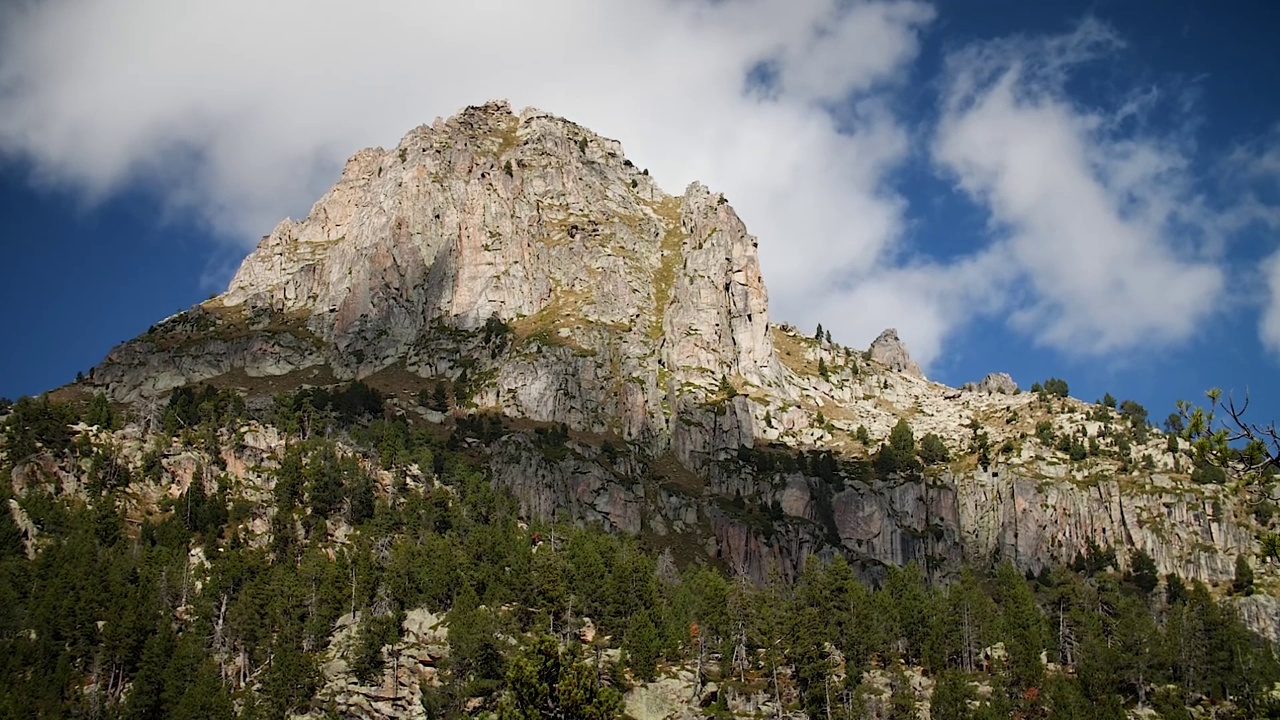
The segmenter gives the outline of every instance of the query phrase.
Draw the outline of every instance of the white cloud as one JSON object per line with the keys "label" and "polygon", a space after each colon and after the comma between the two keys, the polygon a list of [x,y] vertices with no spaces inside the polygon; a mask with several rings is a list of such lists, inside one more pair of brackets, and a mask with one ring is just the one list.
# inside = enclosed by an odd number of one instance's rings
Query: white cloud
{"label": "white cloud", "polygon": [[1186,151],[1178,142],[1135,132],[1119,135],[1115,131],[1136,109],[1130,102],[1112,114],[1084,108],[1067,97],[1062,84],[1076,63],[1111,55],[1121,45],[1110,29],[1088,20],[1071,34],[1045,39],[1014,38],[968,48],[951,57],[943,115],[933,149],[934,160],[953,176],[959,188],[988,209],[996,242],[993,246],[1025,284],[1029,297],[1010,313],[1011,323],[1040,342],[1070,353],[1091,354],[1180,342],[1190,337],[1207,317],[1215,312],[1226,281],[1223,270],[1205,249],[1221,232],[1221,219],[1194,194]]}
{"label": "white cloud", "polygon": [[1268,350],[1274,353],[1280,353],[1280,252],[1276,252],[1263,263],[1261,269],[1261,274],[1268,290],[1267,297],[1259,323],[1259,334],[1263,344]]}
{"label": "white cloud", "polygon": [[[151,183],[167,201],[247,247],[286,214],[300,215],[332,181],[346,156],[363,146],[394,144],[409,128],[494,97],[548,110],[622,141],[630,157],[674,193],[696,178],[725,193],[758,237],[776,317],[810,323],[845,280],[864,276],[892,252],[902,232],[904,204],[882,181],[908,155],[907,133],[883,100],[918,54],[920,32],[934,17],[932,6],[915,1],[626,0],[549,0],[539,3],[298,0],[205,2],[197,0],[49,0],[9,8],[0,26],[0,153],[27,157],[47,181],[72,185],[97,198],[137,182]],[[749,71],[763,63],[773,68],[775,84],[767,94],[745,92]],[[876,333],[858,324],[829,323],[846,341],[867,343]]]}
{"label": "white cloud", "polygon": [[[1274,248],[1280,228],[1280,125],[1276,125],[1266,135],[1241,144],[1226,158],[1223,170],[1232,181],[1230,189],[1239,199],[1224,219],[1233,230],[1246,231],[1256,228],[1265,240],[1261,244]],[[1259,317],[1259,337],[1264,347],[1273,354],[1280,355],[1280,249],[1258,262],[1258,271],[1244,278],[1244,285],[1261,299],[1262,312]]]}
{"label": "white cloud", "polygon": [[926,365],[941,356],[947,338],[978,316],[996,311],[1006,301],[1006,289],[1015,279],[1010,266],[999,253],[987,250],[950,263],[922,262],[899,267],[881,267],[856,281],[845,291],[828,295],[819,309],[819,316],[830,319],[864,337],[873,337],[885,327],[906,328],[902,335],[908,344],[913,358]]}
{"label": "white cloud", "polygon": [[[821,321],[846,343],[866,345],[884,326],[896,325],[922,364],[939,357],[948,337],[978,316],[1008,313],[1018,328],[1052,346],[1083,354],[1185,339],[1212,308],[1225,282],[1210,250],[1231,223],[1195,196],[1183,143],[1142,133],[1138,122],[1159,100],[1158,89],[1142,89],[1112,113],[1085,109],[1065,96],[1063,81],[1081,61],[1114,53],[1122,42],[1106,27],[1090,20],[1065,36],[972,44],[951,55],[932,158],[967,194],[991,210],[991,237],[951,262],[932,261],[907,243],[907,202],[886,180],[912,156],[913,128],[893,111],[896,92],[914,63],[935,10],[916,0],[545,0],[541,2],[383,0],[372,4],[331,0],[134,0],[43,0],[0,9],[0,154],[29,160],[41,181],[75,187],[94,200],[141,182],[245,249],[286,214],[301,215],[335,177],[344,159],[360,147],[393,144],[410,128],[494,97],[551,111],[623,142],[629,157],[674,193],[695,179],[725,193],[761,242],[762,262],[776,317],[809,326]],[[766,86],[748,89],[750,73],[768,67]]]}
{"label": "white cloud", "polygon": [[1227,162],[1227,168],[1249,181],[1260,181],[1274,189],[1280,188],[1280,124],[1276,124],[1265,136],[1237,146],[1229,156]]}

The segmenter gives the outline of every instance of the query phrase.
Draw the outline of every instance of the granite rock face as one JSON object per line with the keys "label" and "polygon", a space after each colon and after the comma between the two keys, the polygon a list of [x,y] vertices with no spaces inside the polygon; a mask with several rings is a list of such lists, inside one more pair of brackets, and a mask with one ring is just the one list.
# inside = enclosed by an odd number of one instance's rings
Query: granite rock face
{"label": "granite rock face", "polygon": [[[232,373],[260,379],[317,369],[337,380],[364,377],[398,364],[423,377],[484,377],[475,388],[478,402],[518,416],[665,446],[671,436],[671,407],[725,376],[780,389],[784,374],[771,346],[766,294],[753,239],[724,198],[695,183],[681,196],[668,196],[622,154],[620,146],[565,120],[531,109],[516,116],[505,103],[491,103],[411,131],[394,150],[368,149],[350,158],[340,178],[303,221],[282,221],[244,261],[226,293],[115,349],[90,377],[119,400],[133,401]],[[695,438],[682,443],[696,452],[707,440]]]}
{"label": "granite rock face", "polygon": [[[1008,557],[1028,571],[1070,560],[1090,543],[1150,552],[1160,571],[1212,583],[1229,581],[1236,555],[1251,551],[1258,529],[1250,513],[1221,488],[1189,485],[1190,456],[1169,446],[1158,432],[1121,449],[1111,428],[1118,415],[1069,398],[1053,402],[1018,390],[1011,377],[997,372],[959,391],[927,380],[895,329],[885,330],[864,353],[769,322],[767,294],[753,238],[724,197],[695,182],[679,195],[668,195],[611,140],[537,109],[516,113],[499,101],[411,130],[394,149],[364,149],[349,160],[336,184],[301,221],[283,220],[244,261],[225,294],[162,322],[111,352],[87,381],[122,402],[153,403],[178,386],[209,382],[261,394],[358,378],[373,382],[393,376],[405,395],[443,379],[465,388],[461,412],[494,412],[524,423],[556,424],[573,433],[563,447],[545,448],[527,433],[511,431],[489,446],[493,483],[511,489],[529,514],[570,518],[652,536],[682,558],[703,557],[756,579],[798,573],[807,556],[846,555],[870,578],[913,559],[943,578],[965,561]],[[918,435],[936,433],[951,450],[952,461],[916,476],[881,476],[868,461],[903,416]],[[1043,421],[1060,437],[1096,440],[1102,448],[1082,461],[1035,431]],[[1249,609],[1259,628],[1279,628],[1273,604]],[[1274,576],[1274,568],[1259,567],[1261,583]]]}
{"label": "granite rock face", "polygon": [[920,367],[912,360],[905,344],[899,337],[896,328],[887,328],[873,342],[870,347],[871,358],[883,364],[894,371],[920,378],[924,377]]}

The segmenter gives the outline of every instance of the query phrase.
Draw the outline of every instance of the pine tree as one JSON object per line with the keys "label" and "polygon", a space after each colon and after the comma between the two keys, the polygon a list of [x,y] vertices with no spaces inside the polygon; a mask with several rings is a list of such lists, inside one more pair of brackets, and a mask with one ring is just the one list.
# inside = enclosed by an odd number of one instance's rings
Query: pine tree
{"label": "pine tree", "polygon": [[655,676],[657,661],[661,654],[661,641],[652,613],[648,608],[633,616],[623,640],[623,648],[629,666],[638,678],[651,681]]}
{"label": "pine tree", "polygon": [[469,379],[467,370],[464,366],[453,386],[454,402],[459,407],[463,407],[468,403],[470,398]]}
{"label": "pine tree", "polygon": [[1043,675],[1044,668],[1040,661],[1040,654],[1047,646],[1043,617],[1036,605],[1034,597],[1023,577],[1009,561],[1004,561],[997,570],[996,582],[1003,617],[1002,632],[1008,655],[1008,668],[1013,690],[1020,691],[1035,686]]}
{"label": "pine tree", "polygon": [[722,375],[719,384],[719,390],[727,399],[731,399],[737,397],[738,391],[729,379],[727,375]]}
{"label": "pine tree", "polygon": [[144,646],[141,661],[128,695],[124,717],[128,720],[142,720],[165,717],[163,699],[169,661],[174,649],[176,639],[168,620],[157,622],[154,633],[149,636]]}
{"label": "pine tree", "polygon": [[855,432],[855,439],[865,447],[871,445],[871,438],[868,430],[865,425],[859,425]]}
{"label": "pine tree", "polygon": [[904,671],[899,665],[895,667],[890,679],[891,691],[889,702],[889,717],[893,720],[915,720],[919,717],[916,708],[916,696]]}
{"label": "pine tree", "polygon": [[114,412],[105,394],[98,392],[91,400],[84,419],[86,424],[99,427],[105,430],[114,430],[118,428]]}
{"label": "pine tree", "polygon": [[622,696],[615,690],[597,683],[594,667],[579,662],[580,657],[574,645],[562,649],[553,638],[543,636],[522,650],[512,661],[506,677],[508,691],[499,706],[498,720],[542,720],[546,718],[572,718],[576,720],[612,720],[620,714],[622,707]]}
{"label": "pine tree", "polygon": [[929,708],[931,720],[969,720],[972,716],[969,706],[970,700],[974,699],[974,694],[967,681],[961,673],[953,670],[948,670],[941,673],[936,680]]}
{"label": "pine tree", "polygon": [[882,445],[877,455],[876,462],[877,470],[883,475],[906,472],[913,472],[919,470],[919,462],[916,456],[916,444],[912,430],[905,418],[901,418],[891,431],[888,442]]}
{"label": "pine tree", "polygon": [[889,445],[900,459],[913,458],[916,453],[916,445],[913,432],[905,418],[900,418],[891,431],[889,438]]}
{"label": "pine tree", "polygon": [[342,499],[343,483],[342,473],[335,447],[330,443],[312,453],[304,472],[307,482],[307,491],[313,514],[320,518],[326,517],[337,508]]}
{"label": "pine tree", "polygon": [[921,439],[919,451],[919,456],[922,462],[927,465],[934,465],[944,463],[949,460],[949,452],[944,441],[935,433],[929,432]]}
{"label": "pine tree", "polygon": [[310,702],[318,686],[319,675],[313,658],[302,650],[296,628],[287,627],[282,629],[271,644],[270,660],[261,682],[261,691],[256,695],[268,717],[283,717]]}
{"label": "pine tree", "polygon": [[1129,567],[1126,573],[1125,579],[1136,587],[1145,595],[1150,595],[1158,585],[1159,581],[1156,564],[1151,556],[1145,550],[1134,548],[1129,555]]}
{"label": "pine tree", "polygon": [[1232,587],[1232,592],[1238,595],[1247,596],[1252,595],[1254,590],[1254,574],[1248,559],[1247,555],[1242,553],[1237,556],[1235,563],[1235,572]]}

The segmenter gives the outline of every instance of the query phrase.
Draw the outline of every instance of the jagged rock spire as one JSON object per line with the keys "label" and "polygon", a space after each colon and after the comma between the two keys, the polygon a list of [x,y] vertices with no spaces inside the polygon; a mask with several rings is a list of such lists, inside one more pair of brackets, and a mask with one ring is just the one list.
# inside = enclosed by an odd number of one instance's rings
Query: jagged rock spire
{"label": "jagged rock spire", "polygon": [[920,368],[911,358],[905,343],[901,340],[895,328],[888,328],[882,332],[870,346],[870,357],[893,370],[920,378],[925,378]]}

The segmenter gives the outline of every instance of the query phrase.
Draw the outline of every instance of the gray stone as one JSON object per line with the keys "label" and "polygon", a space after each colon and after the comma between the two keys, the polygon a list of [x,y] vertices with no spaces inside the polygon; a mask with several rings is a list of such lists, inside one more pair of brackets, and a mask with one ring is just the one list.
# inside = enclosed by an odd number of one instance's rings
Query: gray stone
{"label": "gray stone", "polygon": [[893,371],[919,378],[925,377],[918,365],[912,360],[905,344],[899,337],[896,328],[887,328],[872,343],[869,349],[871,359],[881,363]]}
{"label": "gray stone", "polygon": [[1015,394],[1018,390],[1018,386],[1011,376],[1006,373],[990,373],[977,383],[965,383],[962,387],[963,391],[991,394],[997,393],[1004,394]]}

